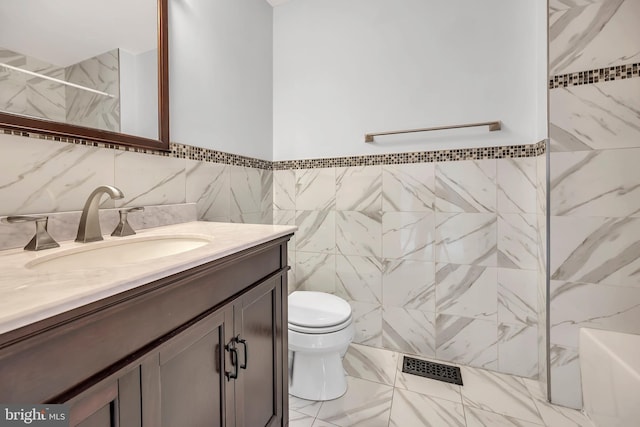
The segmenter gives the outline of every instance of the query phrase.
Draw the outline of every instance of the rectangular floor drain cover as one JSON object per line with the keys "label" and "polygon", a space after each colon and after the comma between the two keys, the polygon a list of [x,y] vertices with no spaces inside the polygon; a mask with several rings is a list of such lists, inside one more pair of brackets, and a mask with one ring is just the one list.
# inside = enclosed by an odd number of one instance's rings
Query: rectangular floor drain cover
{"label": "rectangular floor drain cover", "polygon": [[459,385],[463,385],[460,368],[443,364],[423,360],[404,356],[402,372],[413,374],[445,382]]}

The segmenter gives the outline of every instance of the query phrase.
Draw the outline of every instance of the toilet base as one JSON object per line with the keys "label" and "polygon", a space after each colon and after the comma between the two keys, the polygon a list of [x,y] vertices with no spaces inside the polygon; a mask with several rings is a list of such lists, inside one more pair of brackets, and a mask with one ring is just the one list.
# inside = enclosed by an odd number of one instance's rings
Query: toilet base
{"label": "toilet base", "polygon": [[289,394],[307,400],[322,401],[335,399],[340,397],[346,393],[347,389],[347,383],[345,374],[343,369],[342,360],[340,352],[320,353],[315,353],[293,352],[289,351]]}

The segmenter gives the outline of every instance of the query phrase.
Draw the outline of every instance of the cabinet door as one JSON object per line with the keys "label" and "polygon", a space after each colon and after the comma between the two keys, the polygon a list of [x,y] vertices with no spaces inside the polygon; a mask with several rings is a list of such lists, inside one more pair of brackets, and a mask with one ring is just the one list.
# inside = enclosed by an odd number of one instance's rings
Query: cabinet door
{"label": "cabinet door", "polygon": [[142,390],[143,398],[143,418],[145,427],[170,427],[187,426],[192,427],[233,426],[233,393],[234,381],[227,378],[225,367],[234,368],[229,362],[225,345],[232,339],[232,307],[217,311],[194,324],[166,342],[162,347],[143,364]]}
{"label": "cabinet door", "polygon": [[141,427],[140,386],[140,367],[136,368],[124,374],[120,378],[104,383],[100,383],[66,403],[70,404],[70,427]]}
{"label": "cabinet door", "polygon": [[266,281],[239,297],[234,306],[234,342],[238,351],[239,375],[236,381],[236,427],[282,426],[283,390],[283,364],[285,363],[282,338],[283,312],[281,308],[283,276],[279,275]]}

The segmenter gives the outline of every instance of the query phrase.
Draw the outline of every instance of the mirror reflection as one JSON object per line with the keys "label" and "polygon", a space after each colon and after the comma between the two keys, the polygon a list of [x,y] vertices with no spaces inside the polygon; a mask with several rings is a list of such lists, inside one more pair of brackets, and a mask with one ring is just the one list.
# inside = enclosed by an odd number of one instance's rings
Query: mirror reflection
{"label": "mirror reflection", "polygon": [[67,0],[63,1],[39,0],[26,0],[16,1],[0,0],[0,111],[12,114],[150,138],[158,140],[158,23],[157,0]]}

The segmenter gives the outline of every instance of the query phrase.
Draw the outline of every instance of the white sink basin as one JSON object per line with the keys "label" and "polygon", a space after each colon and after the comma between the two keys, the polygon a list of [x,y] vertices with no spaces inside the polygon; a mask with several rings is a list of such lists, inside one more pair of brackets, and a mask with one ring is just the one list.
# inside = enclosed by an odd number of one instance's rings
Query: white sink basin
{"label": "white sink basin", "polygon": [[211,243],[211,238],[203,236],[186,236],[158,236],[138,237],[118,241],[114,240],[96,243],[89,243],[79,247],[58,252],[29,262],[26,267],[33,270],[53,272],[97,268],[117,268],[122,265],[143,262],[178,254],[193,250]]}

